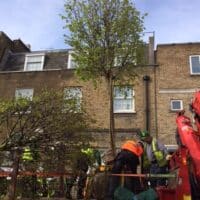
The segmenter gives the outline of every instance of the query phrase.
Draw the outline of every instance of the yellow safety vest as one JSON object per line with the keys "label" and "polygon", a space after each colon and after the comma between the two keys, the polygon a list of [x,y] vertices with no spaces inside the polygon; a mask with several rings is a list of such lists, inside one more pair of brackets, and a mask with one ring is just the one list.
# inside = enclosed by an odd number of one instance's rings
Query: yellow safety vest
{"label": "yellow safety vest", "polygon": [[[154,137],[151,144],[151,145],[153,153],[157,162],[160,168],[161,167],[162,167],[166,165],[167,163],[167,161],[166,160],[163,152],[157,149],[157,141]],[[144,146],[144,151],[145,153],[143,155],[143,166],[144,168],[148,168],[151,164],[151,163],[148,159],[146,152],[146,142]]]}
{"label": "yellow safety vest", "polygon": [[157,143],[156,139],[153,138],[152,143],[152,150],[157,162],[160,167],[162,167],[166,165],[167,163],[167,162],[164,155],[163,151],[158,150],[157,148],[157,144],[155,143]]}
{"label": "yellow safety vest", "polygon": [[23,160],[32,161],[33,159],[31,151],[29,147],[26,147],[24,150],[22,157]]}

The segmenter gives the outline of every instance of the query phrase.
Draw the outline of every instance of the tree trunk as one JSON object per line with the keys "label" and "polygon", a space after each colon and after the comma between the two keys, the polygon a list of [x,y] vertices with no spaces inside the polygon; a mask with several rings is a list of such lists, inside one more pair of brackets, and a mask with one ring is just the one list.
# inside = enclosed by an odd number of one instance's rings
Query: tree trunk
{"label": "tree trunk", "polygon": [[15,150],[14,153],[13,165],[13,169],[11,175],[11,182],[8,189],[8,199],[11,200],[15,200],[16,187],[17,183],[17,178],[19,167],[20,155],[21,155],[19,150]]}
{"label": "tree trunk", "polygon": [[64,178],[62,174],[59,178],[59,197],[64,197],[64,188],[65,190],[64,185]]}
{"label": "tree trunk", "polygon": [[115,139],[115,135],[114,131],[115,127],[114,122],[113,103],[113,82],[112,75],[109,80],[109,96],[110,100],[109,98],[110,102],[110,115],[109,113],[110,121],[110,125],[109,129],[110,137],[110,143],[113,154],[114,157],[116,153]]}
{"label": "tree trunk", "polygon": [[[62,174],[59,178],[59,197],[64,197],[65,193],[64,195],[65,191],[64,178],[64,177]],[[59,167],[58,169],[60,173],[64,173],[65,169],[65,167],[63,159],[63,155],[62,153],[58,154],[59,166]],[[64,153],[65,152],[65,148],[62,144],[60,147],[60,151]]]}
{"label": "tree trunk", "polygon": [[36,189],[37,181],[37,177],[38,176],[34,175],[31,177],[32,181],[31,179],[32,185],[32,198],[33,200],[36,199],[37,187]]}

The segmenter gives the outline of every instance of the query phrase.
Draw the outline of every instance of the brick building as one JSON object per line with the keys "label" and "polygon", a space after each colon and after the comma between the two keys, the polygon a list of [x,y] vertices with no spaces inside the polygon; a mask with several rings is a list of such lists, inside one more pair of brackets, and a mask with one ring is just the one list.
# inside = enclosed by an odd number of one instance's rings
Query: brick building
{"label": "brick building", "polygon": [[175,120],[176,115],[176,111],[184,109],[187,116],[192,117],[189,108],[189,103],[190,103],[194,93],[200,86],[199,82],[200,68],[200,43],[179,43],[175,44],[163,44],[157,46],[156,57],[157,57],[156,61],[159,67],[156,70],[156,102],[157,112],[156,116],[157,126],[157,132],[160,138],[167,144],[174,143],[174,135],[176,127]]}
{"label": "brick building", "polygon": [[[200,66],[194,67],[194,73],[189,66],[195,64],[199,61],[200,50],[198,50],[199,44],[176,44],[158,45],[155,58],[154,51],[153,38],[151,38],[148,47],[148,57],[149,64],[138,71],[138,76],[136,80],[130,87],[124,86],[128,94],[128,98],[121,96],[119,91],[115,88],[114,108],[116,136],[118,145],[126,138],[133,137],[138,130],[148,128],[151,132],[164,140],[165,144],[174,144],[175,120],[175,111],[182,108],[186,109],[193,92],[198,86],[198,76],[195,70],[199,70]],[[95,145],[107,148],[109,139],[108,129],[109,127],[109,98],[107,88],[104,81],[95,89],[91,82],[81,82],[74,74],[73,61],[70,50],[32,51],[20,40],[11,41],[5,33],[0,32],[0,90],[1,98],[13,98],[19,94],[31,97],[38,94],[42,88],[52,88],[63,91],[67,88],[73,91],[86,102],[86,107],[91,116],[96,120],[95,124],[91,125],[90,130],[96,139]]]}

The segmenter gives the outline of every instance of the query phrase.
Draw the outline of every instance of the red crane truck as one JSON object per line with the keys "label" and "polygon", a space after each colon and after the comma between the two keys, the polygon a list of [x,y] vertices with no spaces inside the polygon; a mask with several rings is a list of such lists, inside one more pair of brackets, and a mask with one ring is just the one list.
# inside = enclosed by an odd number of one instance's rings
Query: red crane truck
{"label": "red crane truck", "polygon": [[178,148],[176,152],[174,152],[170,161],[170,169],[172,173],[175,172],[177,176],[174,184],[174,188],[161,188],[157,190],[159,195],[159,200],[200,200],[200,91],[195,93],[195,94],[191,104],[191,110],[194,115],[194,121],[195,127],[192,127],[192,124],[190,118],[184,115],[184,111],[179,112],[176,119],[177,129],[176,137],[177,139]]}

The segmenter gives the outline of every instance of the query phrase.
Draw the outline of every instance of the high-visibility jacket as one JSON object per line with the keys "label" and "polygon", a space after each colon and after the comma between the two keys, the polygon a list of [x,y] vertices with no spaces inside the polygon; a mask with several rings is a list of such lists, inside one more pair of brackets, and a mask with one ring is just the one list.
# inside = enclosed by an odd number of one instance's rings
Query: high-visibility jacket
{"label": "high-visibility jacket", "polygon": [[[101,165],[101,156],[99,151],[95,149],[89,148],[85,149],[81,149],[81,152],[87,155],[90,161],[90,162],[95,162],[99,165]],[[90,163],[92,164],[94,163]]]}
{"label": "high-visibility jacket", "polygon": [[29,147],[26,147],[24,150],[22,157],[23,160],[32,161],[33,159],[32,153]]}
{"label": "high-visibility jacket", "polygon": [[121,149],[126,150],[128,150],[138,156],[138,157],[142,155],[143,151],[142,147],[140,146],[142,145],[140,145],[136,142],[132,140],[129,140],[125,142],[121,147]]}
{"label": "high-visibility jacket", "polygon": [[[167,160],[166,160],[164,152],[158,149],[157,145],[157,141],[154,137],[152,140],[151,146],[152,152],[158,165],[161,167],[166,165],[167,164]],[[143,166],[144,168],[148,168],[151,164],[152,161],[149,161],[149,160],[147,156],[146,147],[147,149],[147,145],[148,144],[144,143],[144,151],[145,153],[143,155]]]}
{"label": "high-visibility jacket", "polygon": [[157,147],[156,141],[157,142],[155,138],[153,138],[152,143],[152,150],[154,154],[155,158],[157,162],[160,167],[165,166],[167,163],[167,161],[164,155],[164,152],[159,150]]}
{"label": "high-visibility jacket", "polygon": [[81,149],[81,152],[87,154],[85,155],[92,156],[93,154],[93,149],[92,148],[88,148],[86,149]]}

